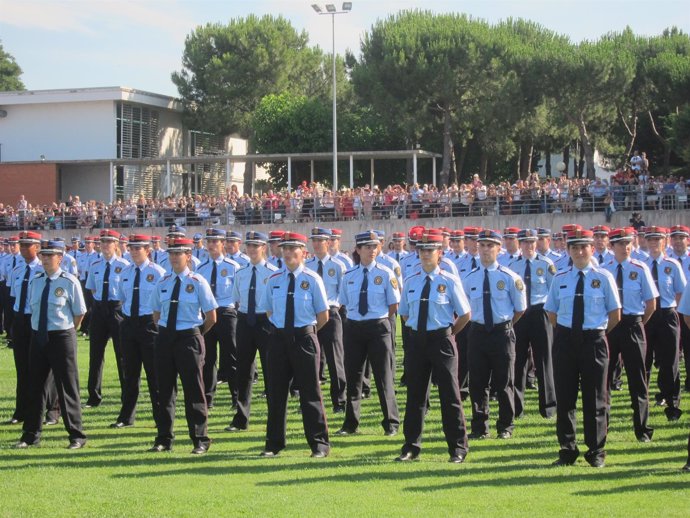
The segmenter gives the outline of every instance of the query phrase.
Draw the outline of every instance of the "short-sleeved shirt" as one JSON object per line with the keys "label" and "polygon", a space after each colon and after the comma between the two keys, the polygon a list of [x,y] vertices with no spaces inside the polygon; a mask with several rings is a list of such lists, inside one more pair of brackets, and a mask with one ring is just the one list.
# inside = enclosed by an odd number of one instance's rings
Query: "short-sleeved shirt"
{"label": "short-sleeved shirt", "polygon": [[402,287],[403,283],[402,270],[399,263],[393,258],[380,252],[378,256],[376,257],[376,261],[392,270],[394,273],[398,282],[398,286]]}
{"label": "short-sleeved shirt", "polygon": [[470,312],[470,306],[464,291],[460,278],[436,267],[432,272],[428,273],[422,270],[405,279],[404,287],[398,313],[406,319],[406,326],[415,330],[419,330],[419,311],[422,298],[422,293],[428,276],[431,280],[428,304],[427,331],[447,328],[455,322],[455,315],[462,316]]}
{"label": "short-sleeved shirt", "polygon": [[256,314],[266,313],[259,310],[259,304],[263,297],[267,287],[268,279],[280,269],[267,261],[263,260],[255,265],[251,263],[245,267],[238,270],[235,275],[232,291],[232,299],[239,312],[244,313],[248,313],[249,291],[254,267],[256,267],[256,283],[255,292]]}
{"label": "short-sleeved shirt", "polygon": [[285,329],[285,313],[288,297],[288,288],[290,283],[289,274],[293,274],[295,278],[293,297],[294,305],[294,327],[302,327],[316,324],[316,315],[329,309],[325,288],[322,280],[316,273],[301,264],[292,273],[287,267],[275,273],[269,278],[266,289],[258,307],[258,312],[271,312],[270,321],[279,329]]}
{"label": "short-sleeved shirt", "polygon": [[[18,313],[21,309],[19,308],[22,285],[26,282],[26,288],[27,298],[23,313],[26,314],[31,314],[31,309],[28,296],[30,285],[36,274],[43,271],[43,266],[39,259],[36,258],[28,264],[23,259],[15,268],[12,272],[7,282],[10,289],[10,296],[15,298],[13,307],[13,311]],[[26,278],[26,267],[29,266],[29,276]]]}
{"label": "short-sleeved shirt", "polygon": [[[659,296],[650,271],[646,264],[635,259],[629,258],[620,264],[622,269],[622,291],[623,297],[620,301],[622,305],[622,315],[643,315],[645,311],[645,302]],[[606,263],[604,267],[616,280],[617,276],[619,263],[615,259]],[[619,289],[619,299],[621,291]]]}
{"label": "short-sleeved shirt", "polygon": [[90,273],[86,282],[86,288],[93,291],[95,300],[101,301],[104,278],[107,263],[110,263],[110,271],[108,281],[108,300],[113,301],[117,300],[117,291],[119,282],[121,281],[122,273],[129,264],[127,261],[113,254],[109,262],[102,257],[94,261],[90,268]]}
{"label": "short-sleeved shirt", "polygon": [[463,286],[470,303],[472,313],[471,321],[481,324],[485,324],[483,304],[484,289],[483,288],[485,271],[488,271],[490,293],[492,312],[492,320],[494,324],[499,324],[513,319],[514,313],[526,311],[526,297],[524,284],[518,275],[506,267],[500,265],[496,262],[486,268],[480,261],[478,268],[463,279]]}
{"label": "short-sleeved shirt", "polygon": [[461,279],[463,280],[473,271],[479,267],[480,263],[480,258],[478,254],[474,256],[467,252],[459,261],[457,265],[458,269],[458,273]]}
{"label": "short-sleeved shirt", "polygon": [[131,306],[137,269],[140,269],[139,280],[139,316],[151,315],[153,311],[150,304],[151,296],[158,282],[165,274],[164,268],[146,259],[138,268],[136,264],[130,264],[122,273],[122,278],[117,288],[116,300],[122,301],[122,310],[125,316],[131,316]]}
{"label": "short-sleeved shirt", "polygon": [[243,267],[228,256],[221,255],[216,259],[209,259],[197,268],[196,273],[204,277],[210,286],[214,261],[216,264],[216,287],[215,298],[219,307],[234,307],[233,286],[236,273]]}
{"label": "short-sleeved shirt", "polygon": [[[367,267],[361,264],[345,273],[342,288],[339,295],[339,302],[347,307],[348,319],[357,321],[387,318],[389,314],[389,306],[400,303],[400,295],[398,283],[393,271],[376,261],[372,261]],[[359,311],[360,293],[364,277],[364,269],[367,269],[367,313],[362,316]]]}
{"label": "short-sleeved shirt", "polygon": [[[347,268],[341,261],[327,254],[322,261],[323,274],[322,278],[326,292],[328,303],[330,307],[339,307],[338,297],[342,284],[342,278]],[[317,256],[313,256],[305,262],[305,266],[318,274],[318,265],[320,260]]]}
{"label": "short-sleeved shirt", "polygon": [[[78,279],[72,275],[59,269],[50,277],[50,284],[48,288],[47,331],[67,330],[74,328],[74,317],[83,315],[87,312],[82,290]],[[32,316],[31,325],[33,330],[38,331],[39,327],[41,300],[48,276],[44,271],[36,274],[31,283],[29,297]]]}
{"label": "short-sleeved shirt", "polygon": [[[533,258],[529,259],[530,263],[530,305],[544,304],[546,300],[553,278],[556,273],[556,268],[550,259],[536,253]],[[510,263],[509,268],[519,275],[521,279],[525,282],[525,272],[528,259],[522,255]]]}
{"label": "short-sleeved shirt", "polygon": [[160,279],[152,293],[150,301],[152,311],[160,313],[159,325],[167,328],[167,321],[174,288],[178,276],[181,282],[178,303],[176,326],[176,330],[187,330],[202,325],[204,320],[202,313],[217,309],[218,305],[206,280],[201,276],[192,272],[187,268],[179,274],[171,273],[165,275]]}
{"label": "short-sleeved shirt", "polygon": [[69,254],[64,254],[60,266],[62,270],[78,277],[79,275],[77,262],[74,256]]}
{"label": "short-sleeved shirt", "polygon": [[652,273],[655,260],[657,263],[658,289],[660,300],[660,308],[673,308],[677,306],[676,299],[676,294],[682,294],[685,288],[686,282],[686,278],[679,262],[673,259],[667,257],[659,256],[656,260],[649,256],[645,262]]}
{"label": "short-sleeved shirt", "polygon": [[[584,303],[584,317],[583,330],[606,330],[608,323],[608,313],[621,307],[615,280],[611,274],[603,268],[589,264],[581,271],[585,274],[583,295]],[[557,315],[557,323],[562,326],[572,328],[572,323],[574,302],[580,269],[574,267],[559,273],[554,278],[544,309]]]}

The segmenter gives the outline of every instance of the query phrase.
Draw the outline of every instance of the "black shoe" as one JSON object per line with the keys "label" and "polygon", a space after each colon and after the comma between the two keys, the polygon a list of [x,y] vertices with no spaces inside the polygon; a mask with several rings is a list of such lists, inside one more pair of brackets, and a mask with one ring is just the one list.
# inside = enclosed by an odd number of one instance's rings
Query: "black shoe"
{"label": "black shoe", "polygon": [[533,382],[527,382],[526,385],[526,389],[531,390],[535,390],[537,389],[537,385]]}
{"label": "black shoe", "polygon": [[512,438],[512,432],[504,430],[504,431],[501,432],[496,436],[500,439],[508,439]]}
{"label": "black shoe", "polygon": [[46,419],[48,420],[44,421],[44,425],[49,426],[53,426],[58,424],[58,420],[56,419],[52,419],[52,418],[50,419]]}
{"label": "black shoe", "polygon": [[259,456],[263,458],[274,458],[279,456],[279,452],[275,452],[270,450],[265,450],[261,452]]}
{"label": "black shoe", "polygon": [[190,454],[197,455],[201,455],[205,454],[208,450],[208,446],[201,444],[195,447],[194,447]]}
{"label": "black shoe", "polygon": [[402,454],[395,458],[396,463],[397,462],[407,462],[417,460],[419,454],[411,451],[400,453]]}
{"label": "black shoe", "polygon": [[490,438],[490,433],[485,433],[473,432],[468,435],[468,439],[477,440],[481,440]]}
{"label": "black shoe", "polygon": [[15,449],[26,449],[28,448],[37,445],[34,443],[28,443],[24,441],[20,441],[16,443],[15,443],[13,447]]}
{"label": "black shoe", "polygon": [[362,399],[369,399],[370,397],[370,392],[363,392],[361,398]]}
{"label": "black shoe", "polygon": [[74,440],[70,440],[70,442],[68,446],[67,445],[67,449],[72,450],[80,449],[85,446],[85,442],[81,440],[77,440],[73,439]]}
{"label": "black shoe", "polygon": [[346,436],[353,435],[357,433],[357,430],[350,430],[345,428],[341,428],[336,432],[335,433],[336,436]]}
{"label": "black shoe", "polygon": [[690,460],[681,470],[686,472],[690,472]]}
{"label": "black shoe", "polygon": [[123,422],[117,421],[119,422],[111,423],[109,426],[109,428],[114,429],[119,429],[133,426],[132,424],[128,424]]}
{"label": "black shoe", "polygon": [[14,418],[12,418],[10,419],[5,421],[1,424],[8,425],[14,425],[19,424],[23,421],[22,420]]}
{"label": "black shoe", "polygon": [[560,458],[558,459],[552,463],[552,466],[558,467],[571,466],[575,464],[575,460],[571,461]]}
{"label": "black shoe", "polygon": [[171,451],[173,446],[169,445],[159,444],[154,444],[152,447],[147,450],[147,452],[157,453],[167,451]]}
{"label": "black shoe", "polygon": [[312,452],[310,456],[312,458],[324,458],[328,456],[328,452],[320,451],[321,450],[313,452]]}
{"label": "black shoe", "polygon": [[621,391],[622,389],[622,385],[621,383],[617,383],[613,385],[612,388],[613,391]]}
{"label": "black shoe", "polygon": [[667,404],[665,399],[663,398],[655,401],[655,406],[660,407],[665,407]]}
{"label": "black shoe", "polygon": [[85,409],[87,409],[96,408],[100,406],[100,402],[97,403],[93,402],[88,402],[83,405],[84,410]]}
{"label": "black shoe", "polygon": [[465,460],[465,456],[463,455],[451,455],[449,459],[448,463],[460,464],[464,462]]}
{"label": "black shoe", "polygon": [[647,443],[651,442],[652,438],[646,435],[643,435],[637,438],[638,442],[643,443]]}
{"label": "black shoe", "polygon": [[396,436],[398,432],[398,427],[396,426],[394,426],[389,429],[390,430],[385,431],[384,436]]}
{"label": "black shoe", "polygon": [[334,405],[333,412],[335,414],[340,414],[345,413],[345,405],[336,405],[335,407]]}
{"label": "black shoe", "polygon": [[605,467],[605,462],[603,458],[601,458],[597,457],[597,458],[590,459],[586,459],[587,461],[590,465],[591,466],[595,468],[601,468]]}
{"label": "black shoe", "polygon": [[236,432],[243,431],[247,430],[247,427],[242,428],[231,424],[223,429],[226,431],[231,432]]}

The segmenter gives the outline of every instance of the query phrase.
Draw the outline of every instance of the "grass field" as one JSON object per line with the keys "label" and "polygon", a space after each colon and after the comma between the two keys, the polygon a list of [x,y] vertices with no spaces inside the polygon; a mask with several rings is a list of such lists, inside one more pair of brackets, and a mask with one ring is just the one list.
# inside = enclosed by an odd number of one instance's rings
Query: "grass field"
{"label": "grass field", "polygon": [[[690,516],[690,475],[678,469],[685,463],[689,411],[676,423],[667,423],[661,408],[652,408],[651,424],[656,430],[652,444],[638,444],[633,433],[627,392],[615,392],[605,469],[590,468],[581,457],[575,467],[550,468],[558,453],[554,421],[541,420],[536,410],[536,390],[528,393],[527,416],[516,423],[514,438],[508,441],[493,439],[472,442],[467,460],[463,465],[450,465],[442,436],[437,393],[433,395],[420,461],[402,465],[393,461],[402,446],[403,436],[384,437],[379,425],[380,413],[375,395],[364,403],[361,435],[342,438],[332,436],[332,454],[326,459],[310,459],[295,399],[290,400],[287,449],[276,460],[257,457],[263,446],[266,414],[265,400],[255,396],[250,430],[235,434],[222,431],[230,419],[228,385],[220,386],[220,397],[210,417],[211,450],[203,457],[192,456],[180,399],[176,424],[177,440],[174,452],[158,454],[145,453],[156,436],[145,388],[136,426],[117,431],[107,428],[119,413],[117,379],[113,352],[109,346],[104,379],[104,403],[98,408],[85,411],[84,422],[89,444],[80,451],[66,451],[67,437],[62,424],[45,429],[41,446],[24,451],[12,450],[21,433],[19,426],[0,426],[0,516],[221,516],[246,515],[297,516],[608,516]],[[14,369],[11,350],[0,349],[0,420],[9,418],[13,409]],[[83,398],[88,364],[88,343],[80,338],[79,355]],[[340,427],[341,419],[329,416],[331,433]],[[406,391],[397,390],[402,417]]]}

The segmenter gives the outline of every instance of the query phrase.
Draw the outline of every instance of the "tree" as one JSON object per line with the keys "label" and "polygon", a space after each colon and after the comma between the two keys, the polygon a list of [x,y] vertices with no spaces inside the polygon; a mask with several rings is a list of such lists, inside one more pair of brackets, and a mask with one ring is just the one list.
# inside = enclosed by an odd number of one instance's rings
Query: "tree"
{"label": "tree", "polygon": [[[305,32],[298,33],[285,18],[266,15],[261,18],[251,15],[244,19],[233,19],[227,25],[211,24],[197,28],[186,38],[181,71],[172,73],[172,80],[177,87],[185,107],[187,124],[197,129],[224,135],[236,133],[250,140],[249,152],[252,152],[252,128],[250,122],[252,114],[262,99],[271,93],[290,92],[311,96],[327,94],[329,87],[326,60],[321,51],[307,46],[308,38]],[[251,166],[245,170],[245,191],[251,188]]]}
{"label": "tree", "polygon": [[0,91],[12,91],[23,90],[26,88],[20,78],[22,71],[20,67],[16,62],[13,56],[5,51],[1,43],[0,44]]}

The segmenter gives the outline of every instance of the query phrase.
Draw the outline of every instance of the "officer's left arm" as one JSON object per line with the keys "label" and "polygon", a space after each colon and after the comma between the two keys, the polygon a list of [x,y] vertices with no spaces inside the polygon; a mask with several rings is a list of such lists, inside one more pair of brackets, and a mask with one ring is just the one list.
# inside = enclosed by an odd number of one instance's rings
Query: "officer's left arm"
{"label": "officer's left arm", "polygon": [[73,290],[71,301],[71,309],[73,316],[73,321],[75,329],[78,329],[87,310],[84,297],[81,286],[79,282],[72,282]]}
{"label": "officer's left arm", "polygon": [[202,325],[201,333],[204,334],[210,330],[215,324],[217,320],[216,309],[212,309],[204,312],[204,321]]}
{"label": "officer's left arm", "polygon": [[676,267],[676,275],[674,275],[674,288],[676,303],[677,304],[679,303],[684,290],[687,283],[685,275],[681,267]]}
{"label": "officer's left arm", "polygon": [[452,283],[450,293],[453,304],[454,311],[458,316],[455,320],[452,326],[452,333],[457,334],[464,328],[471,318],[471,307],[467,298],[462,284],[458,278],[457,282]]}
{"label": "officer's left arm", "polygon": [[329,314],[327,309],[326,311],[323,311],[316,314],[316,318],[317,322],[316,323],[317,331],[321,329],[327,322],[329,318]]}
{"label": "officer's left arm", "polygon": [[621,321],[621,303],[618,295],[618,291],[616,283],[612,274],[606,270],[602,270],[603,277],[602,282],[602,286],[605,290],[606,309],[608,312],[608,323],[606,331],[608,333]]}
{"label": "officer's left arm", "polygon": [[527,307],[525,286],[522,280],[518,275],[513,273],[513,275],[510,283],[511,289],[511,298],[513,302],[514,312],[512,320],[513,325],[522,317]]}
{"label": "officer's left arm", "polygon": [[389,281],[386,286],[386,292],[387,300],[389,307],[389,317],[393,316],[397,313],[400,300],[400,293],[398,283],[396,277],[391,270],[389,277]]}
{"label": "officer's left arm", "polygon": [[328,309],[329,309],[327,296],[324,283],[320,277],[314,275],[314,279],[312,295],[314,310],[316,314],[317,324],[317,330],[324,326],[328,320]]}

